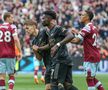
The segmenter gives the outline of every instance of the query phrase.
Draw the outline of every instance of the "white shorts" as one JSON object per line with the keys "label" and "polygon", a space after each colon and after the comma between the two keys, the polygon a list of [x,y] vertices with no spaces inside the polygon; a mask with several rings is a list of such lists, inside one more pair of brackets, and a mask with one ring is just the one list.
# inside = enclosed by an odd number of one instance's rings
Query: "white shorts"
{"label": "white shorts", "polygon": [[96,72],[98,71],[99,62],[97,63],[85,62],[83,63],[84,71],[84,72],[87,77],[87,73],[90,69],[91,73],[91,76],[96,76]]}
{"label": "white shorts", "polygon": [[7,72],[9,74],[14,74],[15,72],[15,68],[16,58],[0,58],[0,72],[1,74],[5,74]]}

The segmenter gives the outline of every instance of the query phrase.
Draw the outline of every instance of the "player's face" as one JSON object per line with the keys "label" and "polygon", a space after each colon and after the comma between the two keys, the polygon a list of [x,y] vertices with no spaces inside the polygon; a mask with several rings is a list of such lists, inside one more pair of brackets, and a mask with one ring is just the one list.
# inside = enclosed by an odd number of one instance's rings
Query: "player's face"
{"label": "player's face", "polygon": [[87,21],[89,17],[88,16],[86,12],[82,12],[81,15],[81,22],[84,23]]}
{"label": "player's face", "polygon": [[14,21],[14,18],[12,14],[11,14],[9,18],[8,17],[8,21],[11,25]]}
{"label": "player's face", "polygon": [[48,16],[44,15],[42,19],[42,25],[45,26],[50,26],[50,24],[51,18]]}
{"label": "player's face", "polygon": [[34,34],[36,30],[34,29],[36,29],[35,26],[36,25],[26,25],[25,28],[26,32],[30,35],[33,35]]}

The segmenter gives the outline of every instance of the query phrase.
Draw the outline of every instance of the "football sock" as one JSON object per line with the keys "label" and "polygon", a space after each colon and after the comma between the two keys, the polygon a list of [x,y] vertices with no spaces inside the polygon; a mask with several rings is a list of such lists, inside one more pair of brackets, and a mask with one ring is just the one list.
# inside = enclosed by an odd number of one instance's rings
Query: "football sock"
{"label": "football sock", "polygon": [[87,77],[86,80],[88,86],[88,90],[95,90],[94,78],[91,77]]}
{"label": "football sock", "polygon": [[42,76],[46,75],[45,74],[45,69],[42,69]]}
{"label": "football sock", "polygon": [[0,90],[6,90],[5,84],[5,80],[0,80]]}
{"label": "football sock", "polygon": [[38,72],[38,70],[34,70],[34,76],[37,76]]}
{"label": "football sock", "polygon": [[15,77],[13,76],[9,76],[9,80],[8,83],[9,89],[13,90],[15,81]]}
{"label": "football sock", "polygon": [[104,90],[104,89],[101,82],[95,78],[94,79],[95,87],[99,90]]}

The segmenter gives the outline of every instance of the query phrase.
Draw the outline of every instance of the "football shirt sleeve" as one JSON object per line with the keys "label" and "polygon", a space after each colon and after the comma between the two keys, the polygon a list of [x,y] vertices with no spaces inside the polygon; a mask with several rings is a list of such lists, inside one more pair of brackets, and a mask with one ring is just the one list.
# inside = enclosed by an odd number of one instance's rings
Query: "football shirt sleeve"
{"label": "football shirt sleeve", "polygon": [[16,36],[17,34],[17,27],[15,26],[11,26],[12,36]]}
{"label": "football shirt sleeve", "polygon": [[86,37],[90,32],[90,27],[91,26],[87,25],[80,31],[80,35],[83,37]]}

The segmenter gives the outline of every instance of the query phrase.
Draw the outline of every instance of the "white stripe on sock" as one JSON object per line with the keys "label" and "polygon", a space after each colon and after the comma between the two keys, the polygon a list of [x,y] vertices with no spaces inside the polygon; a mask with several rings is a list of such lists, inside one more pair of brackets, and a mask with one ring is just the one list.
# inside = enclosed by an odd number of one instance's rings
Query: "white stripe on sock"
{"label": "white stripe on sock", "polygon": [[9,80],[8,83],[13,83],[14,85],[15,81],[13,80]]}
{"label": "white stripe on sock", "polygon": [[97,88],[100,84],[101,86],[101,84],[100,80],[99,82],[97,82],[95,86]]}
{"label": "white stripe on sock", "polygon": [[95,90],[95,87],[88,87],[88,90]]}
{"label": "white stripe on sock", "polygon": [[37,78],[36,74],[34,77],[35,78]]}

